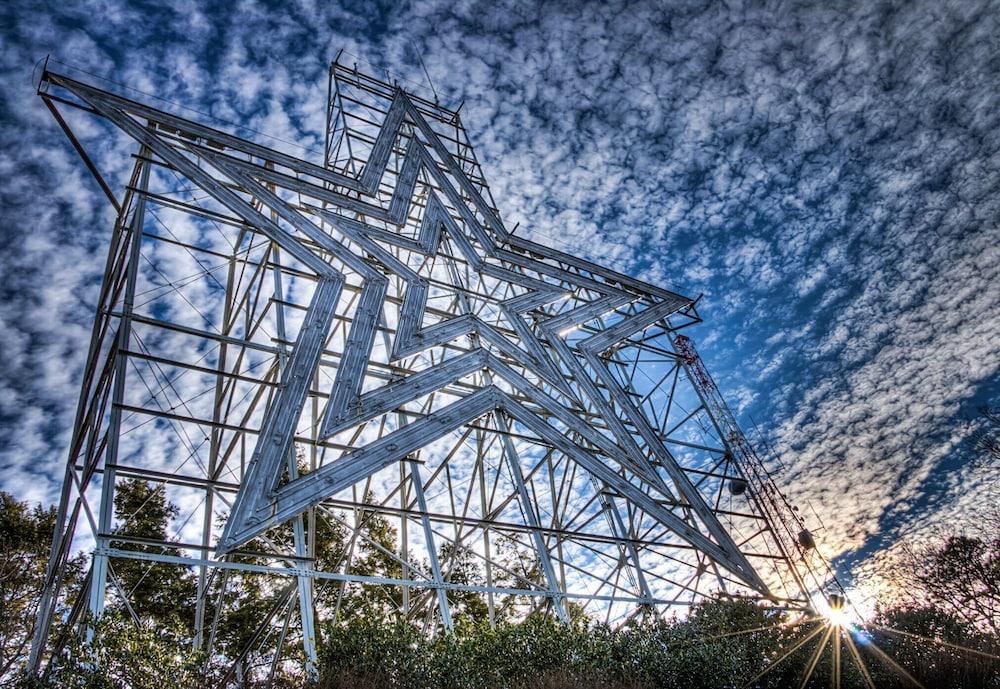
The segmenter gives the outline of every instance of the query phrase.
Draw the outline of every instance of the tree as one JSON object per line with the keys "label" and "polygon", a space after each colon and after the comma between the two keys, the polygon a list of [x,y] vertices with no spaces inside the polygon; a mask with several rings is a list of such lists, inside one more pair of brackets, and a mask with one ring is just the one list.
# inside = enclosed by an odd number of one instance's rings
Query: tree
{"label": "tree", "polygon": [[[871,642],[896,661],[926,687],[951,686],[969,689],[997,687],[996,680],[1000,675],[1000,661],[996,660],[999,650],[997,637],[977,631],[965,619],[953,612],[933,604],[900,605],[878,610],[872,624]],[[879,687],[908,687],[914,685],[874,657],[870,667]]]}
{"label": "tree", "polygon": [[917,576],[932,599],[945,607],[974,627],[987,630],[994,634],[1000,634],[1000,537],[985,540],[975,537],[951,536],[940,547],[924,551],[924,560],[917,564]]}
{"label": "tree", "polygon": [[[195,581],[189,569],[174,564],[156,563],[135,559],[120,558],[112,560],[111,569],[129,606],[141,618],[146,618],[165,624],[181,624],[191,628],[194,619]],[[124,550],[170,555],[179,555],[178,548],[157,544],[168,540],[169,523],[178,515],[178,508],[166,499],[162,486],[153,486],[138,479],[130,479],[117,483],[114,500],[115,516],[118,522],[116,537],[135,540],[122,540],[119,547]]]}
{"label": "tree", "polygon": [[[462,585],[482,586],[486,583],[483,571],[476,561],[474,553],[466,546],[445,542],[439,549],[439,561],[447,581]],[[453,590],[448,592],[448,597],[452,616],[455,622],[481,622],[489,619],[488,605],[483,594],[473,591]]]}
{"label": "tree", "polygon": [[[217,577],[218,582],[210,593],[209,620],[214,617],[218,604],[218,622],[212,647],[232,660],[245,656],[247,666],[261,663],[264,655],[254,644],[266,640],[266,634],[258,634],[262,625],[281,628],[287,611],[294,616],[298,616],[297,598],[286,589],[296,583],[291,579],[279,579],[265,574],[252,572],[228,572]],[[346,548],[345,539],[346,529],[336,521],[319,514],[314,522],[312,548],[315,568],[326,571],[333,571],[341,562]],[[236,562],[261,565],[267,564],[270,558],[252,553],[295,553],[293,524],[288,522],[267,532],[266,537],[252,540],[242,548],[247,552],[233,555],[231,559]],[[335,588],[316,581],[314,601],[317,607],[331,606]],[[300,642],[293,631],[286,640],[283,650],[283,657],[299,652]],[[294,620],[290,626],[295,629]]]}
{"label": "tree", "polygon": [[[301,641],[296,632],[299,609],[296,593],[289,588],[296,585],[295,579],[279,578],[263,573],[243,571],[227,571],[214,577],[209,587],[206,621],[206,641],[210,636],[213,650],[244,667],[265,665],[274,660],[266,644],[274,639],[274,631],[283,629],[286,614],[292,616],[282,650],[282,660],[301,653]],[[314,517],[303,516],[313,568],[324,571],[334,571],[341,565],[346,552],[346,529],[337,519],[337,515],[317,509]],[[256,565],[268,565],[283,555],[293,555],[296,551],[294,521],[289,521],[270,529],[263,535],[248,542],[229,558],[234,562]],[[313,598],[316,608],[332,608],[337,588],[324,581],[315,581]],[[309,473],[302,447],[296,446],[297,473],[301,476]],[[291,481],[287,466],[278,482],[283,485]],[[220,520],[219,527],[224,526],[224,520]]]}
{"label": "tree", "polygon": [[1000,462],[1000,407],[982,406],[980,410],[980,416],[978,426],[972,433],[971,438],[974,449],[981,453],[982,457],[985,462],[994,464]]}
{"label": "tree", "polygon": [[[398,551],[398,532],[389,520],[371,508],[362,508],[358,517],[355,537],[347,549],[347,556],[355,553],[348,573],[368,576],[398,579],[402,578],[402,565],[395,555]],[[362,584],[359,590],[353,592],[350,584],[338,588],[341,615],[365,615],[386,620],[402,608],[402,592],[400,587]],[[370,492],[366,497],[366,502],[371,503],[374,498]]]}
{"label": "tree", "polygon": [[[501,535],[493,541],[492,557],[495,563],[493,570],[493,585],[499,588],[524,589],[529,588],[544,590],[548,583],[536,552],[533,548],[527,548],[510,535]],[[511,621],[520,619],[540,609],[551,610],[551,599],[547,598],[540,600],[535,595],[507,594],[496,597],[496,622]]]}
{"label": "tree", "polygon": [[[895,587],[907,610],[938,608],[973,628],[995,634],[1000,633],[1000,510],[995,501],[984,495],[984,505],[967,513],[964,527],[957,533],[947,533],[932,529],[928,544],[916,546],[902,539],[895,552],[884,558],[878,567],[880,576]],[[970,437],[970,445],[981,462],[976,470],[995,471],[1000,455],[1000,408],[983,407],[977,427]]]}
{"label": "tree", "polygon": [[429,689],[435,685],[431,678],[431,660],[427,638],[414,626],[403,621],[390,621],[370,615],[343,617],[342,623],[325,625],[319,657],[320,663],[320,686],[324,689],[366,689],[370,688],[417,689]]}
{"label": "tree", "polygon": [[[894,584],[902,607],[910,609],[935,607],[953,616],[972,629],[996,634],[1000,633],[1000,536],[981,538],[977,536],[951,535],[921,547],[905,544],[881,565],[880,576]],[[984,532],[988,533],[992,530],[985,527]]]}
{"label": "tree", "polygon": [[191,647],[186,629],[149,620],[137,624],[122,611],[108,610],[97,620],[87,621],[95,636],[88,642],[79,637],[73,638],[60,655],[52,659],[42,678],[23,677],[17,685],[20,689],[126,689],[141,687],[160,689],[183,689],[196,686],[214,686],[219,679],[216,667],[205,665],[203,653]]}
{"label": "tree", "polygon": [[[0,621],[0,681],[11,677],[21,669],[27,658],[48,561],[56,517],[55,507],[43,508],[39,505],[33,508],[4,492],[0,492]],[[84,560],[79,556],[69,560],[65,577],[65,587],[70,590],[78,588]],[[55,623],[58,631],[60,615],[56,615]]]}

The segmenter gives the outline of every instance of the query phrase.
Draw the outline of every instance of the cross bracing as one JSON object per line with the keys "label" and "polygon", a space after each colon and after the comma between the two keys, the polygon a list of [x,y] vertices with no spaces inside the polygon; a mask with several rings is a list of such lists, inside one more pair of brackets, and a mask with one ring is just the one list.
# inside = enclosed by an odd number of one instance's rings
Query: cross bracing
{"label": "cross bracing", "polygon": [[[517,236],[504,225],[457,113],[337,63],[331,69],[326,139],[321,156],[231,134],[46,69],[38,89],[117,211],[70,451],[34,659],[38,662],[60,586],[61,565],[79,542],[94,549],[86,599],[75,609],[100,614],[108,600],[128,601],[113,572],[122,559],[191,570],[198,578],[194,642],[210,646],[224,608],[222,591],[235,577],[265,576],[283,593],[252,639],[278,657],[291,637],[303,646],[307,666],[315,660],[315,621],[340,614],[345,589],[364,585],[388,592],[390,613],[422,622],[430,634],[451,628],[461,594],[485,598],[490,621],[535,610],[565,619],[576,609],[617,625],[641,615],[668,613],[717,592],[803,609],[827,581],[824,564],[785,533],[802,520],[771,508],[778,488],[748,460],[747,444],[721,397],[707,396],[689,352],[677,349],[678,332],[700,321],[693,300]],[[182,511],[174,534],[156,543],[125,537],[114,511],[116,484],[136,477],[159,487]],[[132,174],[118,195],[91,161],[64,114],[78,111],[133,142]],[[392,547],[373,541],[362,526],[375,515],[392,525],[398,537]],[[323,532],[344,529],[350,546],[332,560],[320,556]],[[390,562],[391,571],[372,574],[357,565],[364,547]]]}

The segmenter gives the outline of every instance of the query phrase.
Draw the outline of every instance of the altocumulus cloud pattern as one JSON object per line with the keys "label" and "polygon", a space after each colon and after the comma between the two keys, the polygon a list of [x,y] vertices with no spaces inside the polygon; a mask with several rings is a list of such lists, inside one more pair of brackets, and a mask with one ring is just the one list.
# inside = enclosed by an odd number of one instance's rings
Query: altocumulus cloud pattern
{"label": "altocumulus cloud pattern", "polygon": [[[931,518],[949,519],[987,498],[988,485],[967,461],[961,439],[975,406],[1000,397],[1000,203],[998,11],[987,2],[829,3],[546,3],[538,4],[423,2],[408,5],[240,2],[221,9],[180,1],[156,8],[109,2],[4,4],[2,18],[0,145],[2,251],[0,255],[0,482],[21,499],[51,500],[57,492],[111,221],[106,202],[33,91],[31,67],[46,54],[141,91],[321,152],[327,64],[342,47],[368,69],[388,69],[411,89],[429,91],[425,69],[442,102],[461,109],[504,219],[524,236],[687,294],[704,294],[698,308],[708,322],[692,334],[740,413],[768,430],[796,501],[809,501],[826,526],[822,539],[844,568],[858,563]],[[85,144],[120,187],[125,181],[130,143],[94,128]]]}

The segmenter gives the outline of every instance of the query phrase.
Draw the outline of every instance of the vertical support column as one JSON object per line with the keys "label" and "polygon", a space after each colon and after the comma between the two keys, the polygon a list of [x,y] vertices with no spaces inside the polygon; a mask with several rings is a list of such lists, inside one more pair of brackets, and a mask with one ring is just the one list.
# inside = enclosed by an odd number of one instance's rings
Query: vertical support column
{"label": "vertical support column", "polygon": [[[485,564],[485,571],[487,591],[487,600],[488,620],[491,628],[495,627],[496,621],[496,604],[493,590],[494,586],[492,566],[492,547],[489,528],[483,528],[483,541]],[[484,517],[490,512],[486,489],[485,452],[484,433],[477,428],[476,433],[477,441],[476,446],[478,475],[480,486],[480,497],[481,509]]]}
{"label": "vertical support column", "polygon": [[331,158],[332,134],[334,111],[334,65],[335,61],[329,66],[328,73],[328,80],[326,102],[326,121],[324,141],[324,158],[323,165],[327,168],[331,168]]}
{"label": "vertical support column", "polygon": [[[408,484],[405,473],[405,462],[400,462],[399,469],[400,492],[399,499],[400,510],[399,523],[399,533],[400,539],[399,556],[402,562],[409,562],[408,518],[406,511],[409,504]],[[393,350],[384,309],[380,309],[378,324],[382,337],[383,345],[386,352]],[[410,599],[411,587],[405,583],[401,586],[401,594],[402,612],[405,619],[409,617],[411,603]],[[409,567],[403,566],[400,573],[401,579],[405,582],[410,579]],[[407,425],[408,421],[405,415],[397,412],[396,417],[400,427]],[[391,380],[399,380],[398,376],[392,375]]]}
{"label": "vertical support column", "polygon": [[[139,153],[139,163],[142,167],[139,177],[134,211],[129,226],[130,254],[121,317],[115,343],[115,377],[110,418],[107,433],[107,445],[102,483],[96,546],[92,564],[92,572],[88,606],[89,612],[95,617],[103,613],[105,602],[109,560],[106,554],[112,525],[116,465],[127,368],[127,352],[130,340],[135,287],[144,226],[146,197],[143,192],[148,189],[149,177],[149,164],[142,161],[152,155],[148,147],[142,146]],[[93,627],[87,631],[88,642],[93,639]]]}
{"label": "vertical support column", "polygon": [[[126,218],[122,209],[131,206],[132,193],[128,193],[119,207],[105,264],[102,288],[96,307],[83,382],[76,410],[73,437],[68,454],[43,587],[38,606],[27,668],[32,675],[38,674],[63,582],[65,561],[68,556],[85,495],[79,491],[72,510],[69,506],[72,496],[74,482],[89,482],[94,466],[94,448],[96,444],[97,423],[90,415],[99,416],[94,410],[101,396],[106,399],[109,380],[103,375],[100,355],[111,311],[119,292],[116,288],[118,277],[125,266],[128,238],[125,226]],[[75,464],[86,434],[86,441],[84,479],[77,478]],[[142,166],[138,160],[132,170],[131,181],[136,187]]]}
{"label": "vertical support column", "polygon": [[433,532],[427,512],[427,506],[419,468],[419,462],[415,460],[410,460],[410,474],[411,482],[421,515],[421,521],[434,582],[436,587],[439,609],[445,630],[450,632],[453,628],[453,624],[446,592],[443,586],[444,582],[441,570]]}
{"label": "vertical support column", "polygon": [[[305,656],[305,669],[308,676],[318,680],[316,637],[313,598],[313,578],[306,575],[298,575],[297,580],[303,648]],[[287,340],[285,328],[279,249],[275,244],[272,252],[274,292],[277,336],[281,343],[278,348],[279,366],[279,379],[282,370],[286,364],[287,354],[285,344]],[[303,516],[299,513],[293,521],[293,540],[299,568],[308,570],[313,565],[307,560],[308,554]],[[297,458],[294,446],[287,457],[289,477],[292,482],[298,478]]]}
{"label": "vertical support column", "polygon": [[[226,387],[225,376],[229,350],[229,343],[223,339],[219,345],[217,368],[219,374],[217,378],[213,404],[213,423],[220,424],[211,430],[205,502],[202,530],[202,543],[204,556],[209,559],[215,494],[212,482],[217,478],[219,457],[223,433],[221,426]],[[202,565],[199,569],[198,578],[195,617],[195,633],[193,644],[196,649],[202,648],[206,640],[204,634],[209,579],[207,565]],[[229,261],[227,276],[225,302],[223,312],[223,334],[229,334],[233,318],[233,309],[235,298],[234,290],[238,249],[245,235],[245,230],[241,230]],[[206,649],[208,655],[212,654],[211,642]]]}
{"label": "vertical support column", "polygon": [[[297,578],[304,652],[306,657],[305,666],[306,674],[318,680],[318,662],[316,646],[316,637],[314,607],[313,602],[313,587],[314,579],[306,575],[301,575]],[[304,521],[301,514],[294,520],[294,537],[296,554],[297,558],[305,558],[307,553]],[[295,480],[298,476],[294,453],[289,460],[290,479]],[[308,569],[312,568],[312,563],[301,559],[298,566],[303,569]]]}
{"label": "vertical support column", "polygon": [[[401,510],[399,519],[400,549],[400,559],[408,562],[409,554],[408,531],[408,518],[406,514],[406,509],[409,504],[409,497],[405,472],[405,463],[400,463],[399,469],[400,489],[400,504]],[[402,589],[402,610],[404,617],[408,618],[410,610],[410,586],[404,582]],[[410,575],[408,567],[401,567],[401,579],[405,582],[409,580]]]}
{"label": "vertical support column", "polygon": [[541,524],[534,505],[527,490],[518,455],[511,439],[509,425],[502,412],[497,412],[495,416],[502,440],[506,460],[528,523],[539,559],[548,584],[550,598],[558,616],[565,625],[569,621],[558,585],[558,581],[547,548],[540,532]]}

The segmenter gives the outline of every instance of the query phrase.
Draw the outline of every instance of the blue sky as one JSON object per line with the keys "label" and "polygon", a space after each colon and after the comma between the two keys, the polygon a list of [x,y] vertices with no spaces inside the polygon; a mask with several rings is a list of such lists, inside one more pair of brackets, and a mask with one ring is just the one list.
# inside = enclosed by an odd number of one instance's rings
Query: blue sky
{"label": "blue sky", "polygon": [[[463,117],[506,223],[528,237],[691,295],[702,294],[703,324],[691,334],[744,422],[756,421],[773,443],[785,467],[779,478],[795,501],[812,506],[825,525],[821,539],[843,568],[861,572],[864,560],[903,537],[916,537],[932,523],[972,528],[969,517],[977,505],[996,498],[984,471],[971,463],[963,441],[977,405],[1000,402],[1000,56],[1000,12],[988,2],[808,3],[543,3],[539,5],[426,1],[412,4],[314,2],[140,3],[86,1],[71,3],[7,2],[0,11],[0,311],[0,487],[26,499],[53,500],[58,487],[113,215],[32,88],[32,67],[48,54],[96,75],[304,146],[321,149],[326,66],[339,50],[365,70],[388,70],[413,90],[429,89],[418,52],[443,103],[462,107]],[[129,144],[91,125],[82,130],[94,155],[120,184],[128,162]]]}

